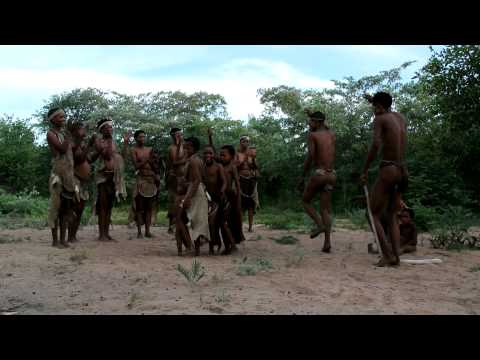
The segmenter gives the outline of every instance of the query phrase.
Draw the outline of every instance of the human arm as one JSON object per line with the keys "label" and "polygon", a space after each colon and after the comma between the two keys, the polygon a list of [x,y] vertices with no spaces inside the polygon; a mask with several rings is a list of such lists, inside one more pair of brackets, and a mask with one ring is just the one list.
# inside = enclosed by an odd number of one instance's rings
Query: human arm
{"label": "human arm", "polygon": [[362,183],[366,184],[368,177],[368,170],[372,161],[376,158],[377,153],[380,148],[381,144],[382,127],[381,118],[377,116],[374,120],[374,137],[362,172],[361,179]]}
{"label": "human arm", "polygon": [[58,152],[62,154],[66,153],[70,144],[70,140],[67,138],[62,142],[61,143],[57,136],[53,131],[48,131],[47,136],[47,141],[50,147],[54,149]]}
{"label": "human arm", "polygon": [[180,166],[185,164],[186,160],[184,156],[180,157],[180,150],[182,145],[181,140],[180,138],[176,138],[175,141],[175,149],[171,146],[169,154],[172,161],[171,160],[171,165],[174,167]]}
{"label": "human arm", "polygon": [[222,196],[224,195],[227,187],[227,179],[225,173],[225,171],[222,165],[219,165],[219,173],[222,184],[220,191]]}
{"label": "human arm", "polygon": [[311,166],[312,160],[312,154],[314,153],[315,149],[315,145],[311,132],[310,134],[309,132],[307,146],[308,144],[308,152],[306,158],[304,162],[304,166],[302,175],[299,180],[298,185],[297,187],[300,192],[303,192],[305,184],[304,185],[305,179],[305,178]]}
{"label": "human arm", "polygon": [[241,195],[240,191],[241,191],[240,185],[239,176],[237,169],[234,165],[232,168],[232,173],[237,191],[237,196],[239,203],[241,200]]}
{"label": "human arm", "polygon": [[128,148],[129,140],[131,136],[131,132],[129,131],[123,135],[123,140],[124,142],[122,150],[122,157],[125,159],[127,159],[128,153]]}
{"label": "human arm", "polygon": [[191,180],[188,187],[187,192],[184,198],[183,203],[183,207],[186,209],[191,206],[191,201],[192,197],[196,194],[197,190],[202,178],[201,165],[200,161],[197,159],[191,159],[189,167],[189,175]]}

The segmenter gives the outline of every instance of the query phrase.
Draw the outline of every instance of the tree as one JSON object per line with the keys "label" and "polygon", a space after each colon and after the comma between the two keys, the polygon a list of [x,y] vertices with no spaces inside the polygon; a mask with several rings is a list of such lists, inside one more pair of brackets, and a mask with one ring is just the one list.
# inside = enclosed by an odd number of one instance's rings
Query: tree
{"label": "tree", "polygon": [[0,119],[0,153],[2,154],[0,158],[0,185],[13,192],[36,189],[44,194],[48,193],[48,189],[44,189],[44,184],[48,184],[49,155],[44,148],[40,147],[35,144],[35,135],[33,130],[26,120],[15,119],[10,117]]}
{"label": "tree", "polygon": [[436,132],[444,163],[452,163],[469,188],[480,194],[480,185],[478,181],[480,174],[480,167],[472,164],[480,164],[480,122],[480,45],[466,45],[464,46],[448,46],[437,52],[432,49],[432,55],[428,62],[418,74],[420,87],[422,94],[430,99],[427,108],[430,117],[435,121],[438,128]]}

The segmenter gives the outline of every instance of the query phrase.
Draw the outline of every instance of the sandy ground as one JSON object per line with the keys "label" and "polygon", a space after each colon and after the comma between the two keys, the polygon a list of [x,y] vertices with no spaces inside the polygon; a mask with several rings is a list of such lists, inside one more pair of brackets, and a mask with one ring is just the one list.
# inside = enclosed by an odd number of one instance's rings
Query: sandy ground
{"label": "sandy ground", "polygon": [[[69,249],[51,248],[49,230],[20,229],[16,230],[0,230],[0,238],[16,239],[21,241],[0,244],[0,313],[13,314],[476,314],[480,312],[480,271],[471,270],[480,265],[480,251],[449,252],[431,249],[426,240],[414,256],[403,255],[408,258],[429,257],[442,258],[443,264],[415,265],[403,265],[398,268],[377,268],[373,266],[377,256],[367,254],[366,247],[372,235],[366,232],[337,229],[333,234],[333,253],[325,254],[320,251],[323,240],[312,240],[305,234],[267,229],[260,224],[241,246],[239,252],[231,256],[208,256],[208,246],[202,247],[202,254],[198,259],[207,274],[195,284],[191,284],[175,269],[178,263],[190,269],[193,257],[178,257],[173,236],[167,234],[166,228],[154,227],[156,238],[136,240],[135,230],[124,226],[115,226],[111,233],[118,243],[100,243],[95,240],[97,230],[93,227],[84,227],[79,233],[81,242]],[[273,267],[258,271],[255,275],[238,275],[240,268],[259,263],[260,259]],[[272,239],[291,234],[300,240],[297,245],[280,245]],[[83,257],[83,261],[74,260]]]}

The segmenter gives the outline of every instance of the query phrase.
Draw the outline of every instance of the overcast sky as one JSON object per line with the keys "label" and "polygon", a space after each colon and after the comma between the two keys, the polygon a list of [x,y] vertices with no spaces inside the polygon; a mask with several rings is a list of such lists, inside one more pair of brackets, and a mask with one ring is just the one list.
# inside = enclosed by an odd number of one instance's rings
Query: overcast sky
{"label": "overcast sky", "polygon": [[425,64],[430,54],[428,46],[359,45],[323,46],[259,46],[87,46],[0,46],[0,114],[14,114],[18,117],[28,117],[38,110],[51,95],[78,88],[92,87],[129,94],[167,90],[179,90],[188,93],[203,91],[220,94],[225,97],[229,114],[232,118],[246,120],[249,114],[257,115],[263,110],[256,93],[259,88],[286,85],[302,88],[322,88],[332,86],[331,80],[352,76],[356,78],[373,74],[396,67],[407,61],[418,61],[403,73],[405,80],[411,78],[416,70]]}

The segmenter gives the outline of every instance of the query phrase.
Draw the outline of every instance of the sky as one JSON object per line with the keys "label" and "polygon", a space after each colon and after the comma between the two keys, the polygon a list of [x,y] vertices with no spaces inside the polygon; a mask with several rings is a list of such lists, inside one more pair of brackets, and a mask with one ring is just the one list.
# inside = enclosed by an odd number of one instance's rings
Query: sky
{"label": "sky", "polygon": [[224,96],[229,114],[234,119],[247,120],[250,115],[259,115],[263,108],[257,95],[257,89],[285,85],[304,89],[311,88],[319,89],[331,87],[333,79],[339,80],[348,76],[357,78],[393,68],[407,61],[417,62],[403,72],[404,80],[409,80],[419,68],[426,63],[430,55],[429,46],[417,45],[349,45],[269,46],[265,45],[195,46],[72,45],[64,46],[26,45],[2,45],[0,49],[0,114],[6,114],[21,118],[27,118],[42,107],[52,95],[79,88],[93,87],[132,95],[146,92],[173,91],[179,90],[190,94],[197,91],[204,91]]}

